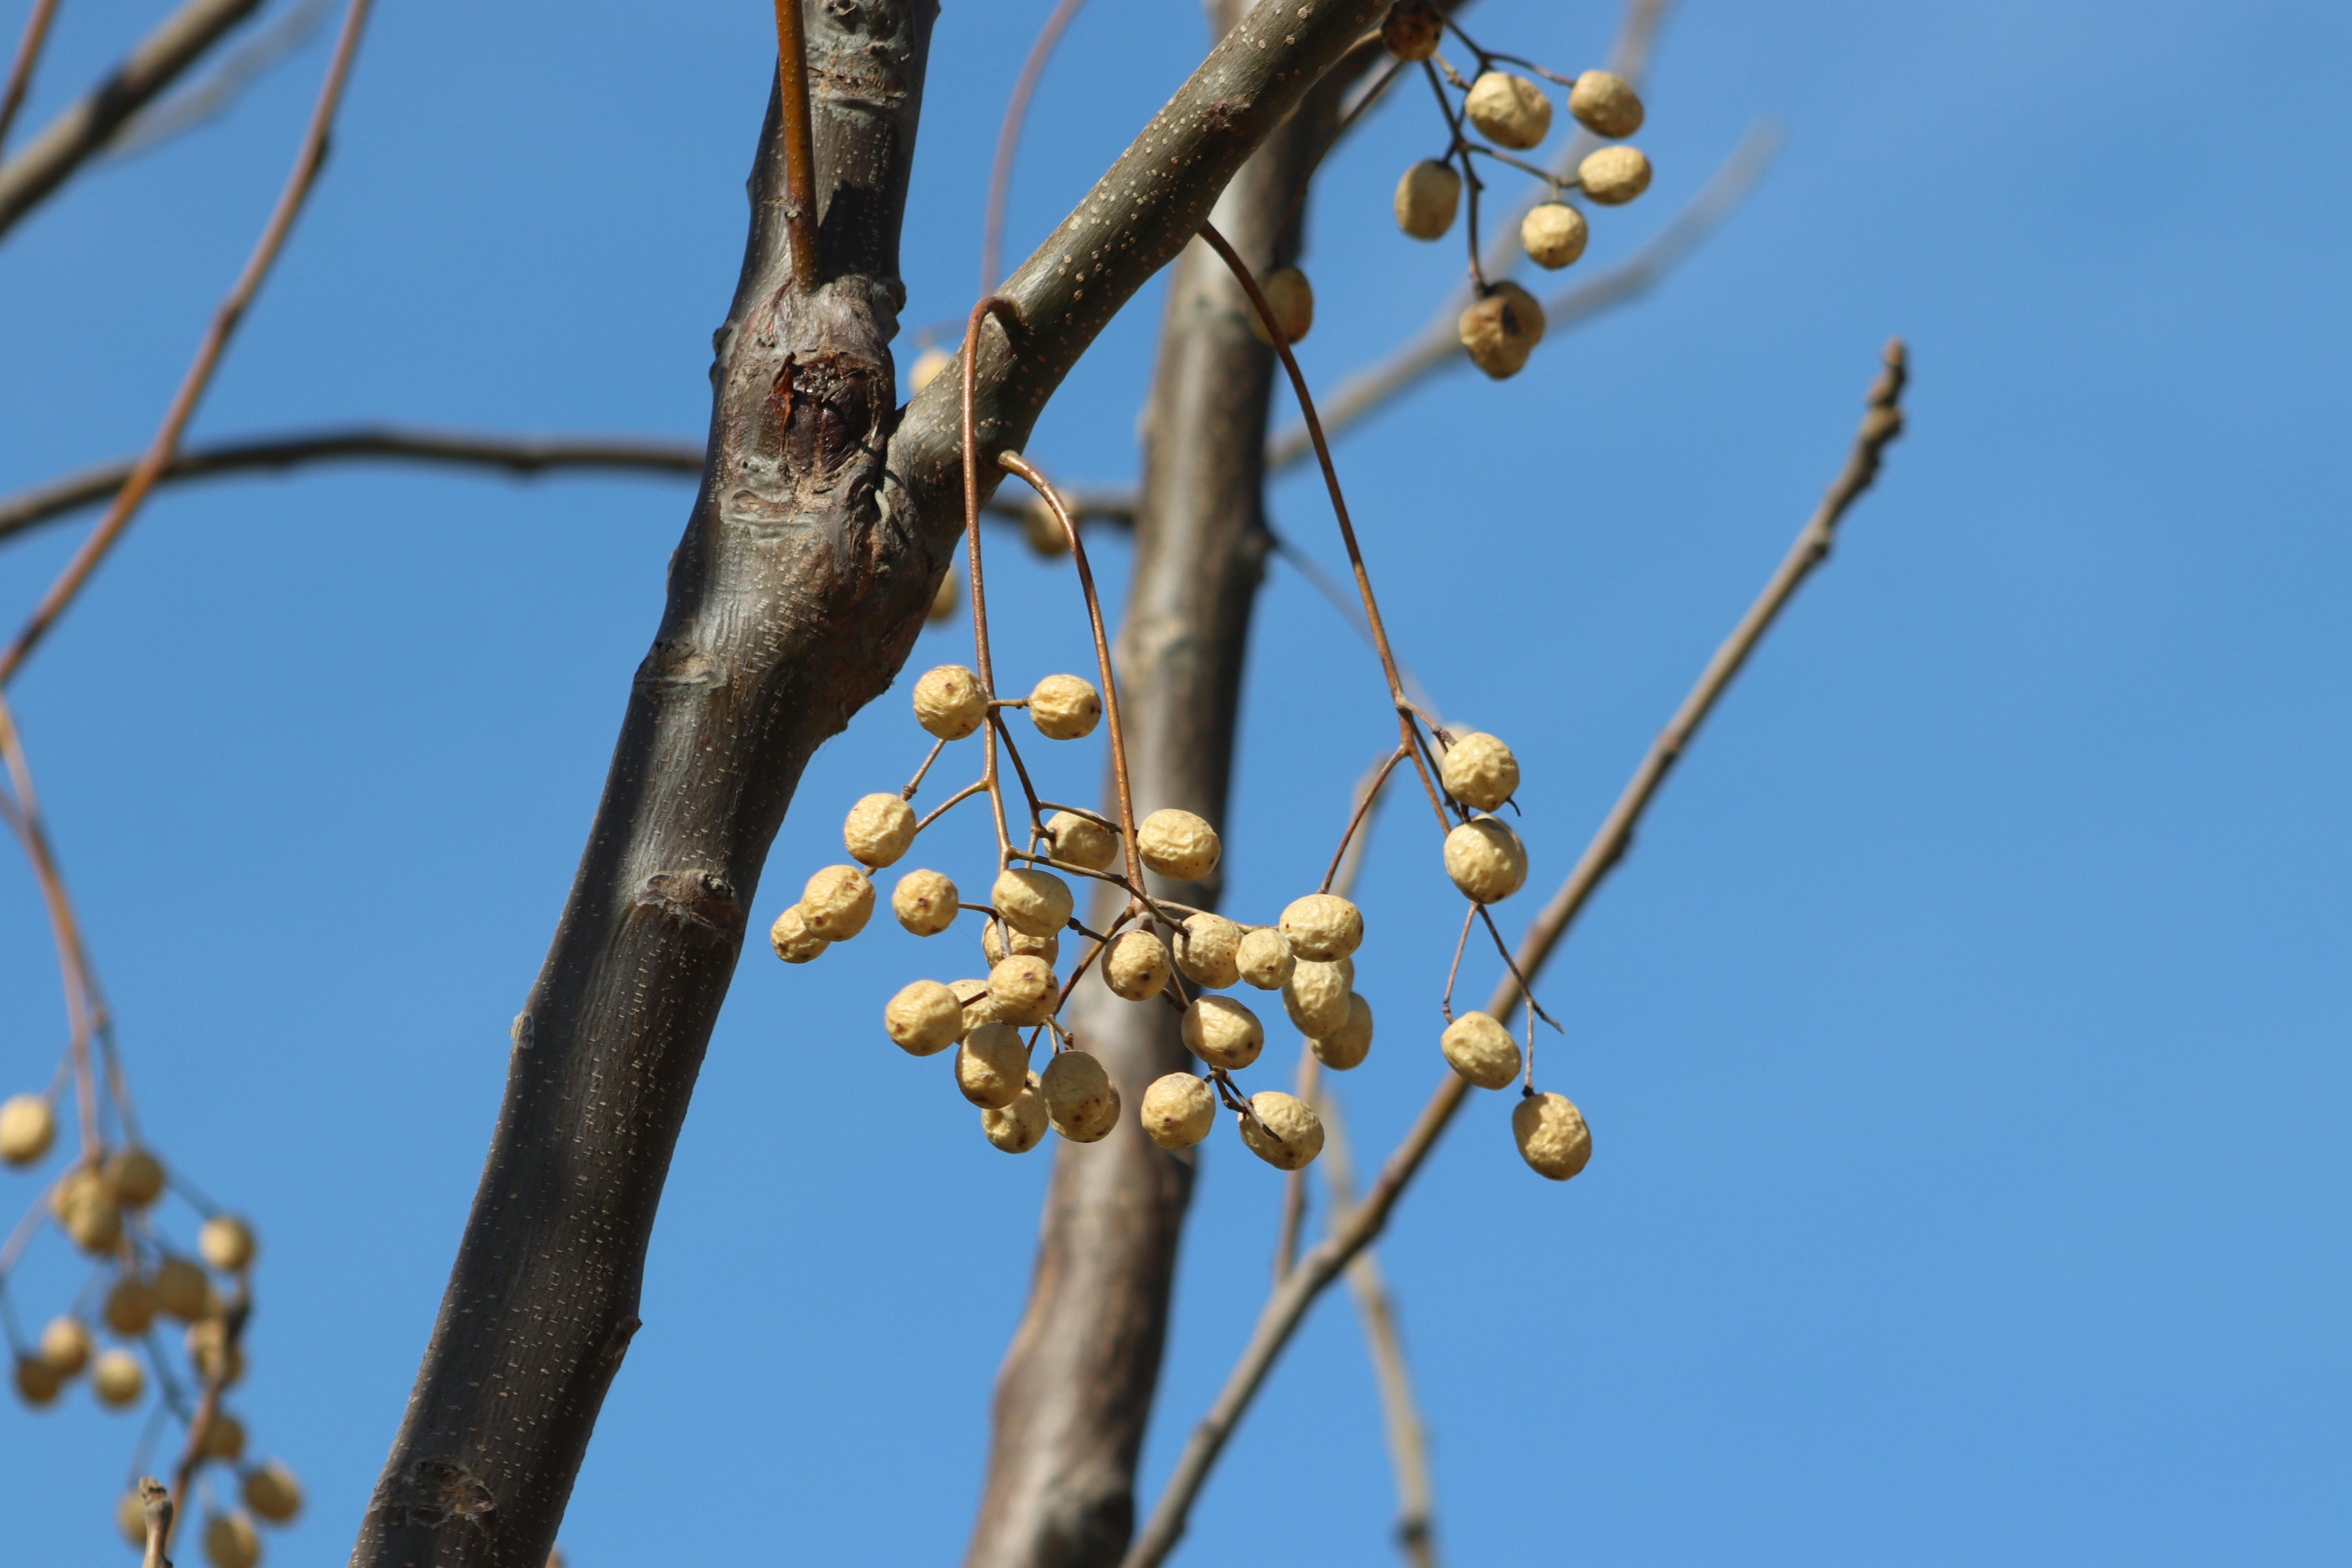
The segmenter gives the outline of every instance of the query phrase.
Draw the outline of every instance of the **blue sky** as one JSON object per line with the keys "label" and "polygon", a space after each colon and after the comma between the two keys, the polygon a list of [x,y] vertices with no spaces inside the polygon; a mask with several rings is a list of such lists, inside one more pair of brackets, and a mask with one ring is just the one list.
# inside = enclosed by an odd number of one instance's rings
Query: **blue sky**
{"label": "blue sky", "polygon": [[[1447,710],[1514,743],[1537,888],[1551,886],[1840,463],[1882,340],[1913,343],[1912,427],[1842,542],[1705,732],[1548,981],[1570,1033],[1546,1071],[1594,1123],[1593,1165],[1565,1189],[1526,1173],[1492,1095],[1451,1133],[1384,1245],[1434,1438],[1441,1538],[1449,1557],[1634,1563],[2340,1562],[2352,1543],[2347,1314],[2347,616],[2343,75],[2352,16],[2319,5],[1688,5],[1669,24],[1648,89],[1653,193],[1595,223],[1594,269],[1661,226],[1759,116],[1779,118],[1786,150],[1730,225],[1648,301],[1550,345],[1507,385],[1455,375],[1353,432],[1338,455],[1400,648]],[[413,1377],[495,1114],[508,1038],[571,875],[688,497],[683,485],[345,470],[180,489],[158,500],[14,691],[155,1142],[263,1234],[247,1425],[309,1482],[312,1508],[274,1561],[342,1554]],[[886,1044],[876,1015],[903,979],[972,969],[881,927],[805,970],[747,954],[677,1156],[633,1345],[563,1531],[579,1567],[759,1554],[913,1563],[959,1554],[978,1488],[991,1379],[1024,1293],[1046,1159],[996,1153],[943,1076]],[[743,230],[742,183],[772,60],[762,5],[383,5],[371,28],[327,176],[195,425],[200,437],[353,419],[695,436]],[[0,489],[142,443],[282,179],[326,53],[324,35],[205,129],[86,176],[0,245]],[[1277,568],[1261,601],[1228,854],[1234,905],[1263,918],[1314,877],[1385,722],[1370,658],[1297,574]],[[1183,1550],[1186,1561],[1381,1562],[1392,1500],[1360,1338],[1339,1298],[1320,1308],[1228,1454]],[[1310,377],[1328,386],[1422,322],[1457,262],[1389,226],[1388,189],[1429,138],[1423,103],[1377,117],[1325,174],[1312,212]],[[1045,79],[1013,191],[1009,251],[1045,233],[1199,58],[1196,10],[1094,0]],[[905,248],[912,323],[961,315],[973,289],[988,144],[1044,0],[940,17]],[[1382,1036],[1344,1089],[1360,1158],[1393,1143],[1439,1071],[1431,1018],[1453,932],[1435,854],[1403,812],[1383,826],[1363,883]],[[1204,1163],[1146,1479],[1153,1490],[1255,1315],[1278,1182],[1221,1133]],[[25,1561],[105,1561],[132,1426],[77,1401],[46,1417],[0,1410],[0,1495]],[[1029,452],[1072,479],[1128,479],[1159,290],[1118,321],[1045,416]],[[840,813],[920,757],[900,683],[809,768],[761,903],[837,856]],[[31,880],[0,864],[0,1090],[44,1082],[63,1030]],[[1087,657],[1067,572],[998,548],[1002,667],[1020,684]],[[1481,37],[1570,70],[1605,54],[1614,6],[1492,0]],[[165,6],[66,6],[26,124],[37,124]],[[0,605],[27,605],[72,546],[71,529],[0,551]],[[1274,496],[1286,534],[1338,560],[1320,493],[1298,475]],[[20,1311],[45,1316],[79,1280],[52,1244],[17,1282]],[[1083,795],[1102,766],[1093,742],[1047,763]],[[910,668],[962,656],[933,632]]]}

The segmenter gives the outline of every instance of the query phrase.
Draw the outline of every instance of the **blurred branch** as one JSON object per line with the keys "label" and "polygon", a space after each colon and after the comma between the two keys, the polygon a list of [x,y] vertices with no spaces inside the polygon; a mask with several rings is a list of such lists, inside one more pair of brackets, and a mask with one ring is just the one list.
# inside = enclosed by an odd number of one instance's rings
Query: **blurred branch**
{"label": "blurred branch", "polygon": [[83,98],[56,117],[18,155],[0,164],[0,236],[58,186],[89,157],[101,149],[126,121],[204,55],[219,38],[255,11],[261,0],[188,0],[139,44],[122,62]]}
{"label": "blurred branch", "polygon": [[[1516,970],[1533,980],[1599,885],[1625,854],[1641,816],[1714,706],[1804,579],[1827,557],[1843,514],[1873,484],[1885,447],[1904,427],[1899,400],[1907,374],[1902,341],[1890,341],[1847,462],[1765,588],[1717,652],[1649,752],[1563,885],[1531,924],[1515,956]],[[1156,1568],[1183,1533],[1191,1508],[1227,1440],[1314,1300],[1383,1229],[1389,1215],[1467,1095],[1468,1081],[1449,1071],[1361,1203],[1349,1211],[1276,1288],[1219,1394],[1192,1434],[1124,1568]],[[1524,994],[1514,975],[1506,973],[1486,1009],[1493,1016],[1505,1017]]]}
{"label": "blurred branch", "polygon": [[[1547,323],[1546,344],[1555,341],[1566,330],[1635,300],[1651,289],[1702,244],[1751,190],[1779,150],[1782,138],[1776,123],[1759,120],[1689,205],[1626,261],[1542,301]],[[1327,437],[1333,437],[1391,402],[1430,375],[1467,363],[1456,325],[1460,301],[1452,301],[1414,337],[1381,363],[1344,381],[1320,405]],[[1312,452],[1304,426],[1293,426],[1278,433],[1270,443],[1268,467],[1277,470],[1296,465]]]}
{"label": "blurred branch", "polygon": [[[607,472],[699,479],[705,458],[701,443],[656,437],[507,435],[368,426],[264,436],[186,448],[176,453],[154,479],[156,488],[227,474],[286,470],[321,462],[357,461],[415,462],[503,471],[523,477],[566,471]],[[0,501],[0,543],[113,496],[137,469],[138,458],[123,458],[48,481]],[[1078,519],[1124,526],[1132,522],[1135,498],[1129,489],[1059,488]],[[1026,519],[1029,503],[997,498],[988,507],[992,514],[1013,521]]]}
{"label": "blurred branch", "polygon": [[1016,151],[1027,111],[1045,66],[1085,0],[1060,0],[1033,43],[1014,86],[1002,123],[992,168],[983,229],[981,294],[993,292],[1002,280],[1002,243],[1006,206]]}
{"label": "blurred branch", "polygon": [[23,29],[5,88],[0,89],[0,149],[5,149],[6,136],[26,97],[57,7],[58,0],[37,0]]}
{"label": "blurred branch", "polygon": [[331,0],[302,0],[230,53],[203,80],[135,115],[108,141],[103,154],[110,160],[131,156],[198,126],[216,116],[264,74],[296,52],[320,27],[331,9]]}
{"label": "blurred branch", "polygon": [[[1372,1247],[1366,1246],[1347,1265],[1348,1282],[1357,1304],[1380,1394],[1398,1499],[1395,1533],[1399,1550],[1412,1568],[1439,1568],[1433,1521],[1433,1489],[1425,1427],[1418,1407],[1391,1296]],[[1331,1087],[1325,1086],[1315,1102],[1326,1136],[1318,1163],[1337,1227],[1347,1221],[1356,1198],[1350,1144],[1341,1110]]]}
{"label": "blurred branch", "polygon": [[149,447],[118,493],[107,513],[47,592],[17,637],[0,655],[0,687],[11,679],[127,528],[163,468],[168,465],[227,343],[273,265],[322,166],[329,134],[370,7],[371,0],[349,0],[341,30],[294,163],[273,210],[242,271],[217,310],[199,349]]}

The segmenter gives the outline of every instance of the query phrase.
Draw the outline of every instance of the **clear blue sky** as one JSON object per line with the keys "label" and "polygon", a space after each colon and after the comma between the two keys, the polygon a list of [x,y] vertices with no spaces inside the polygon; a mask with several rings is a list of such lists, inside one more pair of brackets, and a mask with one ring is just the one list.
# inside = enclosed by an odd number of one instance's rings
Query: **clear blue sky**
{"label": "clear blue sky", "polygon": [[[1662,225],[1759,115],[1782,120],[1787,150],[1732,224],[1649,302],[1550,346],[1512,384],[1453,377],[1354,434],[1339,453],[1402,648],[1444,707],[1517,747],[1536,885],[1549,887],[1836,469],[1882,340],[1913,342],[1912,424],[1880,487],[1701,740],[1548,984],[1570,1029],[1546,1076],[1586,1108],[1599,1152],[1566,1189],[1525,1173],[1491,1095],[1452,1133],[1385,1244],[1434,1436],[1442,1542],[1459,1563],[2341,1563],[2352,1548],[2347,1350],[2347,647],[2346,73],[2352,16],[2324,4],[1685,5],[1668,27],[1649,90],[1653,194],[1595,225],[1598,268]],[[395,1426],[477,1177],[519,1008],[562,899],[689,497],[677,483],[499,480],[350,469],[181,490],[159,500],[15,691],[155,1141],[264,1237],[247,1423],[310,1483],[312,1510],[272,1561],[338,1562]],[[990,1382],[1024,1293],[1046,1160],[993,1152],[944,1075],[883,1041],[877,1011],[903,978],[973,969],[883,927],[806,970],[748,954],[686,1129],[648,1269],[644,1317],[563,1531],[578,1568],[747,1558],[939,1563],[960,1553],[980,1479]],[[743,180],[772,61],[763,5],[387,4],[372,27],[326,180],[196,425],[201,437],[348,419],[699,435],[709,348],[740,256]],[[86,177],[0,246],[0,489],[144,440],[281,180],[326,53],[324,34],[209,128]],[[1339,1299],[1319,1309],[1203,1501],[1186,1562],[1384,1562],[1391,1489],[1358,1331]],[[1230,853],[1236,905],[1267,912],[1312,879],[1384,721],[1369,661],[1297,574],[1277,569],[1262,601]],[[1199,58],[1194,7],[1093,0],[1045,81],[1012,205],[1015,255],[1054,222]],[[1311,375],[1327,384],[1422,322],[1455,262],[1393,234],[1387,190],[1428,135],[1420,103],[1371,123],[1326,177],[1313,215]],[[994,119],[1046,0],[950,8],[939,24],[906,247],[912,322],[966,308]],[[1433,1012],[1454,907],[1402,813],[1380,839],[1364,887],[1383,1035],[1344,1091],[1366,1155],[1391,1143],[1436,1077]],[[1264,1288],[1278,1181],[1221,1132],[1202,1178],[1146,1480],[1154,1487],[1245,1333]],[[117,1561],[108,1513],[135,1434],[81,1398],[43,1418],[0,1409],[0,1507],[18,1561]],[[1030,451],[1072,479],[1126,479],[1160,295],[1130,307],[1047,414]],[[761,900],[770,913],[837,849],[841,811],[919,756],[901,684],[810,768]],[[63,1028],[30,879],[0,861],[0,1089],[44,1081]],[[1084,666],[1069,579],[1000,548],[1008,679]],[[1481,0],[1483,36],[1569,69],[1603,56],[1615,5]],[[39,122],[165,6],[68,3],[27,123]],[[0,552],[0,606],[27,605],[71,546],[71,530]],[[1280,526],[1336,559],[1318,494],[1286,480]],[[20,1282],[36,1316],[78,1288],[54,1243]],[[1094,743],[1054,758],[1063,788],[1094,788]]]}

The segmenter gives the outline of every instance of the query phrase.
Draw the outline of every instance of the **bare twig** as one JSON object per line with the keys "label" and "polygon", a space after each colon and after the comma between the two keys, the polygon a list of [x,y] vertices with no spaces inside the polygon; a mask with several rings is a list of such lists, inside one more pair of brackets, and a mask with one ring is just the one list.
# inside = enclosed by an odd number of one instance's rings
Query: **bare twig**
{"label": "bare twig", "polygon": [[[656,437],[515,435],[376,426],[297,431],[185,447],[154,479],[157,489],[207,477],[288,469],[336,461],[404,461],[502,471],[520,477],[570,471],[630,473],[659,477],[698,478],[705,459],[699,442]],[[123,458],[61,477],[0,500],[0,542],[110,498],[137,468],[138,458]],[[1079,523],[1132,524],[1135,500],[1130,489],[1063,488],[1063,500]],[[1023,506],[993,497],[983,510],[999,521],[1023,521]]]}
{"label": "bare twig", "polygon": [[992,293],[1004,280],[1001,268],[1003,226],[1016,151],[1026,114],[1043,69],[1085,0],[1060,0],[1033,43],[1013,88],[1000,131],[992,168],[983,230],[981,293]]}
{"label": "bare twig", "polygon": [[166,1550],[173,1529],[175,1510],[171,1493],[154,1477],[142,1477],[137,1485],[137,1491],[142,1500],[146,1536],[142,1568],[173,1568]]}
{"label": "bare twig", "polygon": [[[1293,1267],[1307,1206],[1307,1173],[1303,1166],[1286,1174],[1272,1271],[1274,1283],[1278,1286]],[[1314,1055],[1311,1042],[1303,1042],[1293,1091],[1297,1099],[1311,1106],[1316,1102],[1321,1069],[1320,1060]]]}
{"label": "bare twig", "polygon": [[81,99],[56,116],[19,153],[0,165],[0,235],[62,184],[86,160],[105,146],[124,122],[175,79],[219,39],[255,10],[261,0],[187,0]]}
{"label": "bare twig", "polygon": [[[1415,1397],[1391,1297],[1371,1246],[1365,1247],[1347,1265],[1348,1282],[1357,1305],[1380,1395],[1398,1499],[1395,1537],[1410,1568],[1439,1568],[1433,1521],[1433,1489],[1425,1427]],[[1327,1136],[1317,1167],[1321,1172],[1335,1226],[1344,1223],[1356,1200],[1350,1142],[1335,1086],[1325,1084],[1314,1102]]]}
{"label": "bare twig", "polygon": [[329,134],[370,7],[371,0],[350,0],[339,38],[292,170],[261,236],[230,292],[216,310],[212,323],[149,448],[101,521],[46,594],[18,637],[0,656],[0,687],[5,686],[126,530],[161,470],[168,464],[228,342],[278,257],[323,163]]}
{"label": "bare twig", "polygon": [[14,807],[0,811],[21,841],[48,915],[58,959],[71,1030],[69,1054],[75,1078],[83,1159],[95,1160],[100,1141],[97,1081],[89,1047],[102,1023],[93,978],[73,905],[47,837],[22,738],[5,697],[0,697],[0,752],[16,794]]}
{"label": "bare twig", "polygon": [[[1647,293],[1703,243],[1752,189],[1778,152],[1782,136],[1775,123],[1759,120],[1684,211],[1625,261],[1543,301],[1548,344],[1570,329],[1632,302]],[[1322,404],[1326,437],[1334,437],[1382,407],[1432,374],[1467,362],[1456,328],[1460,302],[1452,300],[1417,335],[1375,365],[1343,381]],[[1269,440],[1268,468],[1287,468],[1308,458],[1314,447],[1302,425],[1280,431]]]}
{"label": "bare twig", "polygon": [[236,100],[250,85],[301,47],[324,21],[331,9],[331,0],[301,0],[229,53],[201,80],[142,110],[118,130],[104,148],[109,162],[134,156],[210,121]]}
{"label": "bare twig", "polygon": [[4,89],[0,88],[0,150],[5,150],[7,134],[26,97],[57,7],[58,0],[37,0],[25,24]]}
{"label": "bare twig", "polygon": [[773,0],[778,40],[779,103],[784,154],[784,215],[789,239],[793,281],[803,291],[814,291],[820,280],[816,186],[805,30],[800,0]]}
{"label": "bare twig", "polygon": [[[1567,880],[1536,919],[1519,944],[1517,968],[1530,977],[1538,973],[1608,871],[1622,858],[1640,817],[1699,726],[1805,576],[1827,556],[1839,520],[1875,478],[1884,448],[1903,428],[1899,399],[1907,371],[1904,348],[1898,339],[1886,347],[1885,370],[1870,390],[1865,415],[1845,467],[1759,596],[1717,652],[1624,790]],[[1163,1561],[1183,1531],[1189,1512],[1226,1441],[1315,1299],[1384,1227],[1391,1212],[1467,1095],[1467,1080],[1448,1073],[1363,1200],[1303,1258],[1270,1295],[1250,1340],[1208,1413],[1193,1431],[1147,1524],[1124,1561],[1125,1568],[1150,1568]],[[1517,981],[1507,974],[1486,1008],[1491,1015],[1504,1017],[1523,995]]]}

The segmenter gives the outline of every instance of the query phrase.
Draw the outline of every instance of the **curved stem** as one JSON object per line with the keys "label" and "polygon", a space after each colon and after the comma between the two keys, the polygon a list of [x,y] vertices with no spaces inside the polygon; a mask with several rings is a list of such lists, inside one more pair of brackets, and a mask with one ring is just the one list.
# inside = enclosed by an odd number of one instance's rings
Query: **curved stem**
{"label": "curved stem", "polygon": [[1031,47],[1016,81],[1002,123],[992,168],[983,230],[981,288],[983,294],[994,291],[1003,280],[1001,268],[1003,226],[1016,151],[1027,110],[1045,66],[1084,0],[1060,0]]}

